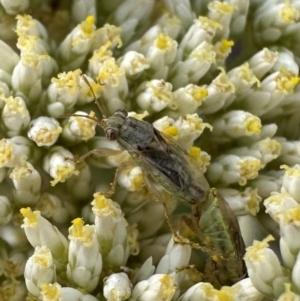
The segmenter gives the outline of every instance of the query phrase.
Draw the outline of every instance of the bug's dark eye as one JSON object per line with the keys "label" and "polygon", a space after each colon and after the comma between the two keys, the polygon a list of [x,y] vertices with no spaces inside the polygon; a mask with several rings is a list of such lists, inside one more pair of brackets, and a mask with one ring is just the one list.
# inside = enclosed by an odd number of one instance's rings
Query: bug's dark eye
{"label": "bug's dark eye", "polygon": [[112,129],[113,128],[108,128],[106,131],[106,135],[107,139],[112,140],[116,140],[118,135],[116,130]]}

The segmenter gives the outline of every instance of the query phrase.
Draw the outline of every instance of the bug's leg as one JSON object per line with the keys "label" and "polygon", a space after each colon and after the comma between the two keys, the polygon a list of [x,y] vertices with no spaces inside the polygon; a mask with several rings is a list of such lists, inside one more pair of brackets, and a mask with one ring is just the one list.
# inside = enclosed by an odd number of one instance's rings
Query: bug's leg
{"label": "bug's leg", "polygon": [[76,162],[79,163],[83,161],[88,157],[91,155],[96,154],[99,156],[105,157],[108,156],[117,155],[123,152],[123,150],[116,150],[105,148],[100,148],[98,149],[94,149],[90,151],[89,151],[83,155],[78,159],[77,158]]}
{"label": "bug's leg", "polygon": [[129,160],[121,163],[117,168],[115,173],[113,182],[110,184],[110,188],[105,194],[106,197],[109,197],[114,194],[116,188],[118,176],[122,170],[123,170],[133,165],[131,160]]}
{"label": "bug's leg", "polygon": [[220,272],[217,267],[216,262],[213,261],[211,257],[207,262],[205,266],[204,277],[204,281],[206,281],[210,283],[215,287],[213,288],[219,289],[221,288],[223,284],[220,281],[219,276]]}
{"label": "bug's leg", "polygon": [[204,280],[204,274],[202,273],[192,266],[186,266],[188,267],[179,268],[181,269],[176,268],[176,273],[186,273],[184,274],[188,275],[188,279],[192,281],[195,284],[200,282]]}
{"label": "bug's leg", "polygon": [[158,190],[145,173],[143,173],[143,175],[144,181],[150,193],[154,199],[163,205],[166,219],[168,225],[172,233],[173,237],[177,237],[176,231],[174,229],[172,222],[170,218],[170,214],[168,213],[168,209],[167,205],[164,201],[165,197],[163,197],[162,193],[159,191]]}
{"label": "bug's leg", "polygon": [[163,197],[162,193],[158,191],[151,181],[147,176],[147,175],[143,174],[144,180],[150,193],[151,193],[154,198],[164,206],[165,215],[167,223],[173,236],[174,242],[183,245],[189,245],[193,248],[198,249],[209,254],[212,254],[212,252],[209,248],[200,245],[191,241],[186,241],[182,238],[179,235],[175,230],[172,222],[170,216],[166,202],[162,201],[166,198],[164,197]]}

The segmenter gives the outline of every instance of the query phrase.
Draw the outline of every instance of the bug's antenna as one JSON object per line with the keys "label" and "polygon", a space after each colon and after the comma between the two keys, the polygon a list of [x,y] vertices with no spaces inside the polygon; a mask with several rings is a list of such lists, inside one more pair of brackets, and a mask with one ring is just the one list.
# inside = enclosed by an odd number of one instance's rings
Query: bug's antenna
{"label": "bug's antenna", "polygon": [[83,76],[82,74],[82,77],[85,82],[89,87],[93,96],[94,96],[94,101],[97,106],[103,117],[104,118],[106,118],[106,116],[101,107],[99,100],[99,98],[97,98],[92,87],[90,83],[84,74]]}

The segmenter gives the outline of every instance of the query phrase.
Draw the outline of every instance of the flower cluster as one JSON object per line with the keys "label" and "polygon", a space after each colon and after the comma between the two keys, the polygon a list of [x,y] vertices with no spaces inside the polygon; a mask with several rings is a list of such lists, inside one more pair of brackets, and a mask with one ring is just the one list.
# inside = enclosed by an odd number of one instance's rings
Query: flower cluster
{"label": "flower cluster", "polygon": [[[49,300],[169,301],[212,300],[300,300],[300,86],[299,82],[300,46],[300,0],[229,0],[225,1],[169,0],[78,0],[66,1],[0,0],[0,291],[0,300]],[[232,213],[237,217],[246,247],[245,255],[233,270],[245,262],[247,274],[230,286],[216,286],[207,275],[216,275],[223,280],[222,270],[213,269],[223,257],[207,241],[215,241],[188,223],[194,215],[188,202],[178,202],[179,197],[160,187],[162,179],[159,168],[149,171],[139,164],[114,140],[108,140],[101,130],[106,119],[120,108],[139,121],[145,119],[167,139],[165,143],[174,144],[197,166],[197,172],[205,175],[211,187],[216,188],[229,205],[228,224]],[[144,176],[146,172],[152,172],[153,182]],[[154,158],[156,167],[164,162]],[[229,242],[220,242],[226,250]],[[232,228],[224,229],[232,236]],[[207,222],[214,224],[214,215]]]}

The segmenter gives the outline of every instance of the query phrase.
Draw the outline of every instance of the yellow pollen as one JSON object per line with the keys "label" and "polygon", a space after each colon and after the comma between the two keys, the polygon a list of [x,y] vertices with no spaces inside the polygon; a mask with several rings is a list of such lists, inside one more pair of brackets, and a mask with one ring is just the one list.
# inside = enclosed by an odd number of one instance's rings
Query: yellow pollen
{"label": "yellow pollen", "polygon": [[204,88],[198,87],[194,89],[193,88],[192,94],[191,94],[194,99],[196,102],[200,102],[205,98],[208,96],[208,90]]}
{"label": "yellow pollen", "polygon": [[268,248],[269,244],[267,243],[274,240],[273,236],[269,235],[267,237],[260,242],[261,241],[254,241],[252,246],[249,247],[245,250],[247,251],[244,257],[245,260],[256,261],[260,261],[265,260],[265,258],[261,253],[264,249]]}
{"label": "yellow pollen", "polygon": [[189,150],[189,152],[190,156],[196,160],[200,155],[201,153],[201,149],[198,147],[192,146]]}
{"label": "yellow pollen", "polygon": [[282,21],[288,24],[294,24],[299,18],[299,11],[291,5],[290,1],[286,0],[284,5],[279,12],[279,16]]}
{"label": "yellow pollen", "polygon": [[77,218],[72,221],[73,226],[72,229],[72,236],[79,238],[83,236],[83,230],[84,222],[82,218]]}
{"label": "yellow pollen", "polygon": [[94,23],[95,19],[94,16],[91,15],[87,17],[80,25],[83,32],[88,35],[92,35],[94,32],[94,27],[95,29]]}
{"label": "yellow pollen", "polygon": [[37,217],[36,211],[34,212],[33,213],[30,207],[26,207],[28,208],[21,208],[20,211],[23,216],[24,216],[25,220],[24,219],[24,224],[31,226],[35,226],[37,222]]}
{"label": "yellow pollen", "polygon": [[300,165],[296,164],[295,166],[291,167],[290,167],[287,165],[281,165],[280,168],[285,170],[286,174],[291,177],[300,177]]}
{"label": "yellow pollen", "polygon": [[257,117],[252,115],[252,116],[246,119],[245,122],[244,126],[246,131],[248,135],[253,134],[259,134],[261,131],[261,120]]}
{"label": "yellow pollen", "polygon": [[172,44],[172,39],[168,36],[164,34],[160,33],[162,34],[159,34],[157,38],[155,39],[154,43],[156,47],[162,50],[169,48]]}
{"label": "yellow pollen", "polygon": [[51,82],[56,84],[59,89],[67,88],[68,90],[68,94],[71,95],[72,95],[77,91],[79,83],[79,74],[80,76],[82,72],[80,69],[76,69],[78,70],[68,72],[67,74],[66,72],[60,73],[58,74],[58,78],[54,78],[54,76],[51,80]]}
{"label": "yellow pollen", "polygon": [[234,5],[228,3],[216,1],[214,3],[213,1],[211,5],[215,10],[228,14],[232,14],[233,11],[237,9],[237,7],[238,6]]}
{"label": "yellow pollen", "polygon": [[41,285],[40,284],[41,294],[44,300],[52,300],[56,301],[61,300],[61,286],[57,283],[52,284],[48,283],[46,283]]}
{"label": "yellow pollen", "polygon": [[5,140],[7,139],[3,139],[1,140],[0,141],[0,165],[4,165],[5,164],[11,159],[12,159],[13,155],[13,145]]}
{"label": "yellow pollen", "polygon": [[165,134],[174,138],[178,137],[179,131],[178,133],[178,129],[174,126],[168,126],[168,127],[163,130],[163,131]]}
{"label": "yellow pollen", "polygon": [[65,180],[73,175],[78,175],[80,171],[76,170],[75,171],[75,166],[71,165],[68,166],[58,166],[56,169],[55,173],[56,175],[54,180],[50,181],[51,186],[55,186],[57,183],[61,182],[65,182]]}
{"label": "yellow pollen", "polygon": [[219,49],[221,53],[227,53],[229,49],[231,49],[234,44],[235,43],[231,40],[229,40],[223,39],[221,42],[220,48]]}
{"label": "yellow pollen", "polygon": [[98,216],[106,216],[117,217],[120,215],[119,210],[116,203],[114,203],[111,199],[107,199],[103,194],[99,193],[96,193],[92,196],[94,196],[94,199],[92,203],[93,207],[93,212]]}
{"label": "yellow pollen", "polygon": [[198,20],[193,21],[196,22],[194,23],[199,22],[201,23],[201,27],[202,27],[207,30],[208,29],[221,29],[224,27],[221,24],[206,17],[200,16],[199,16]]}
{"label": "yellow pollen", "polygon": [[118,67],[116,63],[114,58],[109,58],[104,61],[101,69],[96,80],[102,85],[109,83],[112,87],[118,87],[120,83],[120,76],[124,75],[124,70]]}
{"label": "yellow pollen", "polygon": [[41,266],[45,267],[49,267],[52,263],[52,257],[51,253],[49,249],[45,247],[41,247],[36,254],[35,253],[33,258],[35,263],[39,264]]}

